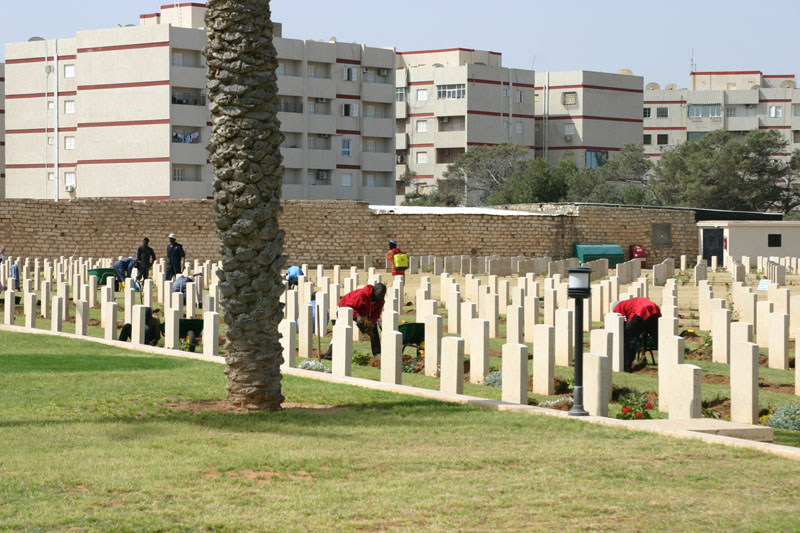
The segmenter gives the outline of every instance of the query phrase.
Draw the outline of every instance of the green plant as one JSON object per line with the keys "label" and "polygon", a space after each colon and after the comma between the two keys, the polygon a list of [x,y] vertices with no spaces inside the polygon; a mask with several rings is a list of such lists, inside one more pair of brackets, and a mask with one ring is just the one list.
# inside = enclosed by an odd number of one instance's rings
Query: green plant
{"label": "green plant", "polygon": [[704,332],[700,335],[703,341],[701,345],[701,348],[711,348],[713,343],[711,335],[709,332]]}
{"label": "green plant", "polygon": [[490,386],[496,388],[502,388],[502,370],[497,370],[489,373],[484,379],[484,385]]}
{"label": "green plant", "polygon": [[763,423],[767,426],[780,429],[784,429],[796,431],[800,431],[800,405],[792,404],[788,404],[776,408],[772,413],[767,415]]}
{"label": "green plant", "polygon": [[414,373],[415,370],[417,365],[416,362],[411,362],[402,365],[402,373]]}
{"label": "green plant", "polygon": [[305,360],[297,367],[301,369],[312,370],[327,373],[331,373],[331,370],[323,363],[319,361],[313,360]]}
{"label": "green plant", "polygon": [[371,356],[369,354],[365,353],[355,350],[352,359],[352,363],[359,366],[367,366],[371,360]]}
{"label": "green plant", "polygon": [[647,400],[646,396],[632,393],[620,397],[618,401],[622,406],[622,411],[615,418],[628,420],[637,419],[651,419],[652,417],[649,411],[654,408],[653,404]]}

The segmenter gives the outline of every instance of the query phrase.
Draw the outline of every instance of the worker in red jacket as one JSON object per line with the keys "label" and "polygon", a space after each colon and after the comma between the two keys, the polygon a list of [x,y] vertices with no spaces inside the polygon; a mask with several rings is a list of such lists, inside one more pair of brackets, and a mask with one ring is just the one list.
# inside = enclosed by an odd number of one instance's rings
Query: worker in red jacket
{"label": "worker in red jacket", "polygon": [[[353,309],[353,317],[357,327],[370,337],[373,356],[380,356],[381,352],[380,338],[377,325],[385,302],[386,286],[381,282],[374,285],[367,285],[360,289],[355,290],[345,295],[339,300],[338,307],[348,307]],[[332,342],[323,358],[330,360],[332,356]]]}
{"label": "worker in red jacket", "polygon": [[[397,247],[396,241],[390,239],[389,244],[389,251],[386,255],[386,259],[391,262],[393,276],[404,276],[404,273],[408,267],[408,257],[402,250]],[[395,256],[400,253],[396,260]]]}
{"label": "worker in red jacket", "polygon": [[647,298],[638,297],[622,301],[613,306],[613,312],[623,315],[625,319],[624,344],[624,371],[630,373],[636,353],[636,344],[644,331],[657,342],[658,338],[658,319],[661,315],[659,306]]}

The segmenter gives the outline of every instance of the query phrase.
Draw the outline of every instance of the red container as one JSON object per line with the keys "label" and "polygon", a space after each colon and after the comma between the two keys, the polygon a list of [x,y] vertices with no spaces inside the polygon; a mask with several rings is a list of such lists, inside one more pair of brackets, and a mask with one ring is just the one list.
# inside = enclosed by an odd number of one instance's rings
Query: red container
{"label": "red container", "polygon": [[647,255],[644,247],[640,245],[630,245],[630,258],[632,259],[636,258],[640,258],[644,259],[641,264],[642,268],[646,268],[646,259]]}

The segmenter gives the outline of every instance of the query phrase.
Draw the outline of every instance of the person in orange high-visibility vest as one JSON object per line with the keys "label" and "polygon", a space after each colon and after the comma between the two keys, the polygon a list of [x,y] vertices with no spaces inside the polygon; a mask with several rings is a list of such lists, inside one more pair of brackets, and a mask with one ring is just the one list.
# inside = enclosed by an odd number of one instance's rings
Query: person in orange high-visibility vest
{"label": "person in orange high-visibility vest", "polygon": [[[396,241],[390,239],[389,244],[389,251],[386,255],[386,259],[391,263],[393,276],[404,276],[404,273],[408,266],[397,266],[397,262],[395,259],[395,255],[400,254],[406,255],[402,250],[397,247]],[[407,255],[406,257],[406,263],[407,261]]]}

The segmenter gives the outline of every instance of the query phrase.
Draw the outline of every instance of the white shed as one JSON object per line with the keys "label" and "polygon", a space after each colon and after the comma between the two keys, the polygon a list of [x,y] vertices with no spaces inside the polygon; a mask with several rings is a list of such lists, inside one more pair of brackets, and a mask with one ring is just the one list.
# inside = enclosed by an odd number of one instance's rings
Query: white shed
{"label": "white shed", "polygon": [[785,257],[789,256],[796,257],[800,256],[800,221],[704,221],[697,223],[699,243],[699,249],[704,259],[710,263],[711,256],[717,255],[720,266],[724,264],[725,258],[729,256],[741,262],[741,256],[758,257]]}

